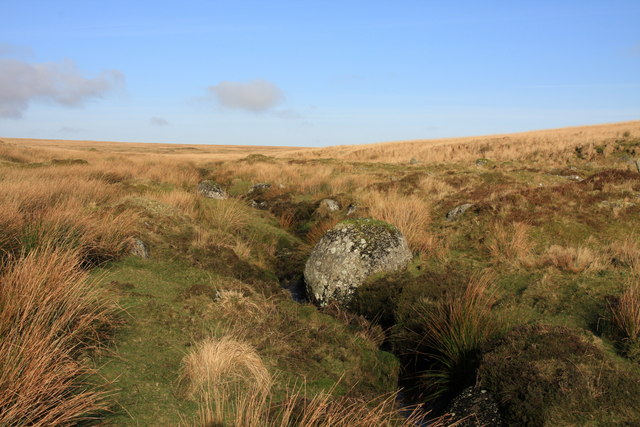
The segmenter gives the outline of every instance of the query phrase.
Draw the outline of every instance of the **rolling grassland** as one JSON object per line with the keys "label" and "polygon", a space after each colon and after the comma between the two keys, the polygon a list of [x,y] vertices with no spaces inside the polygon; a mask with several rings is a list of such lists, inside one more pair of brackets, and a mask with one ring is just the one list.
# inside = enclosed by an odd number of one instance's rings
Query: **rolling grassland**
{"label": "rolling grassland", "polygon": [[[640,213],[640,121],[482,137],[316,148],[182,145],[0,138],[0,425],[112,425],[347,426],[418,425],[423,417],[436,426],[460,422],[446,407],[469,386],[484,390],[494,399],[504,425],[639,425],[640,417]],[[306,260],[324,234],[346,218],[376,218],[400,229],[414,257],[405,271],[370,276],[347,306],[332,304],[322,307],[292,298],[288,289],[300,285]],[[196,186],[205,179],[216,182],[229,196],[221,200],[202,197]],[[474,425],[475,411],[468,411],[465,425]],[[325,199],[332,199],[339,208],[329,209]],[[457,216],[451,210],[466,205]]]}

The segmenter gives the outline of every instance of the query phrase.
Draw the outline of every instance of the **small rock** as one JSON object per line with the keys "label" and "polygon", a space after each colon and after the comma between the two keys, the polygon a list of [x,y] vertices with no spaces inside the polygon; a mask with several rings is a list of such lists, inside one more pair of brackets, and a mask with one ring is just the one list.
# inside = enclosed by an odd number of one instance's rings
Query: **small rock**
{"label": "small rock", "polygon": [[209,180],[206,180],[199,183],[197,189],[199,194],[207,198],[218,199],[222,200],[228,198],[227,194],[222,187],[213,181]]}
{"label": "small rock", "polygon": [[457,397],[452,400],[445,412],[450,414],[451,418],[447,420],[452,423],[460,422],[455,426],[466,427],[475,427],[486,426],[497,427],[503,425],[496,400],[493,397],[488,391],[477,387],[468,387],[461,392]]}
{"label": "small rock", "polygon": [[356,213],[357,209],[357,204],[353,204],[353,203],[348,206],[346,214],[348,216],[350,216]]}
{"label": "small rock", "polygon": [[340,210],[340,206],[339,206],[338,202],[332,199],[323,199],[320,203],[319,208],[329,212],[335,212]]}
{"label": "small rock", "polygon": [[267,190],[271,188],[271,184],[267,183],[258,183],[254,185],[253,185],[248,192],[247,195],[252,196],[262,194]]}
{"label": "small rock", "polygon": [[411,158],[411,160],[409,162],[410,165],[415,165],[423,163],[419,160],[415,158]]}
{"label": "small rock", "polygon": [[136,256],[142,258],[149,258],[149,250],[146,244],[141,240],[137,238],[134,238],[131,247],[130,251],[131,255]]}
{"label": "small rock", "polygon": [[578,175],[567,175],[563,176],[559,175],[560,178],[562,178],[573,181],[578,182],[583,181],[583,178]]}
{"label": "small rock", "polygon": [[475,165],[478,166],[484,166],[488,164],[489,162],[489,160],[485,158],[480,158],[475,161]]}
{"label": "small rock", "polygon": [[265,201],[252,200],[249,204],[250,207],[257,209],[265,210],[268,209],[268,203]]}
{"label": "small rock", "polygon": [[446,218],[448,221],[452,221],[456,219],[466,212],[467,210],[473,206],[473,204],[467,203],[468,204],[463,204],[456,207],[447,213]]}
{"label": "small rock", "polygon": [[611,201],[605,200],[598,203],[598,207],[603,208],[620,209],[625,208],[632,207],[636,205],[636,203],[631,202],[624,200],[617,200]]}

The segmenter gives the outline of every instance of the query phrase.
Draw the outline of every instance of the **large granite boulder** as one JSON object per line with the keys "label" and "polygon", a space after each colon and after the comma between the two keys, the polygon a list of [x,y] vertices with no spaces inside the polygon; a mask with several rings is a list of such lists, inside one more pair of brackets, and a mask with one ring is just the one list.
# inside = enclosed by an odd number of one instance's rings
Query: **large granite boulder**
{"label": "large granite boulder", "polygon": [[396,271],[405,268],[412,258],[412,254],[404,237],[397,228],[382,221],[361,218],[346,220],[338,224],[324,235],[315,247],[305,265],[304,275],[309,299],[322,306],[333,300],[343,304],[348,303],[355,290],[371,275],[375,273]]}

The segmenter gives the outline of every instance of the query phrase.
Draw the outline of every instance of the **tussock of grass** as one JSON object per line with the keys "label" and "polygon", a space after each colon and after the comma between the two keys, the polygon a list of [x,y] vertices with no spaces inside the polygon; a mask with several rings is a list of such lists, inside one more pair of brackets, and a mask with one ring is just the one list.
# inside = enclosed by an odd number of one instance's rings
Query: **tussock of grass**
{"label": "tussock of grass", "polygon": [[184,394],[191,398],[203,398],[210,393],[229,393],[240,385],[263,394],[267,392],[271,386],[272,379],[262,360],[253,347],[247,343],[230,337],[225,336],[220,338],[210,338],[201,342],[184,358],[180,376],[180,383]]}
{"label": "tussock of grass", "polygon": [[104,391],[91,390],[85,379],[93,370],[78,359],[86,352],[102,344],[113,325],[114,306],[87,281],[87,274],[80,269],[80,260],[76,252],[45,247],[34,251],[8,265],[0,277],[0,375],[0,425],[12,426],[25,425],[67,425],[89,418],[97,412],[108,409]]}
{"label": "tussock of grass", "polygon": [[500,330],[500,324],[492,310],[495,298],[492,288],[493,274],[486,273],[471,280],[461,295],[452,294],[435,304],[424,303],[415,308],[415,319],[407,336],[410,342],[408,348],[417,355],[419,361],[417,366],[422,390],[432,398],[445,394],[459,391],[473,382],[475,369],[477,368],[480,346]]}
{"label": "tussock of grass", "polygon": [[574,273],[578,273],[586,271],[595,271],[603,269],[603,261],[601,255],[595,251],[587,247],[564,247],[557,245],[553,245],[547,249],[543,257],[545,263],[553,266],[561,270]]}
{"label": "tussock of grass", "polygon": [[632,341],[637,341],[640,337],[640,281],[636,279],[630,282],[615,304],[610,304],[613,324],[623,335],[625,339]]}
{"label": "tussock of grass", "polygon": [[427,228],[431,220],[430,210],[430,206],[423,198],[413,195],[404,195],[396,191],[383,192],[373,191],[368,191],[360,196],[361,203],[369,209],[369,215],[373,218],[387,222],[395,226],[400,230],[407,240],[412,250],[418,252],[428,250],[433,246]]}
{"label": "tussock of grass", "polygon": [[531,244],[529,236],[531,227],[524,223],[515,223],[507,225],[502,223],[495,223],[491,229],[487,243],[487,247],[491,256],[498,262],[504,262],[519,263],[525,260],[531,249]]}

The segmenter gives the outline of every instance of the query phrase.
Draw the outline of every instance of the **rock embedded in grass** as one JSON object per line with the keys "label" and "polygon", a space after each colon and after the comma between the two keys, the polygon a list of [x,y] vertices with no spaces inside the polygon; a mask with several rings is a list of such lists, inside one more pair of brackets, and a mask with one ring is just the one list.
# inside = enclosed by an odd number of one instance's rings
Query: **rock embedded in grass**
{"label": "rock embedded in grass", "polygon": [[149,258],[149,250],[146,244],[141,240],[137,238],[134,238],[132,242],[130,251],[131,255],[136,256],[142,258]]}
{"label": "rock embedded in grass", "polygon": [[257,183],[252,186],[249,190],[247,194],[247,196],[254,196],[261,195],[272,187],[270,183]]}
{"label": "rock embedded in grass", "polygon": [[412,254],[404,237],[398,229],[385,222],[366,218],[344,220],[327,232],[316,245],[305,265],[304,275],[308,293],[311,300],[322,306],[334,300],[343,305],[348,303],[356,289],[372,274],[397,271],[405,268],[412,258]]}
{"label": "rock embedded in grass", "polygon": [[340,210],[340,206],[338,202],[332,199],[324,199],[320,202],[319,209],[323,210],[327,212],[335,212]]}
{"label": "rock embedded in grass", "polygon": [[453,221],[462,215],[470,208],[474,205],[473,204],[467,203],[468,204],[463,204],[456,207],[447,213],[446,218],[449,221]]}
{"label": "rock embedded in grass", "polygon": [[223,188],[218,184],[211,180],[204,180],[199,183],[197,189],[199,194],[203,196],[203,197],[222,200],[228,198],[227,194]]}

